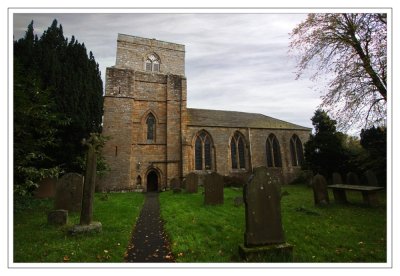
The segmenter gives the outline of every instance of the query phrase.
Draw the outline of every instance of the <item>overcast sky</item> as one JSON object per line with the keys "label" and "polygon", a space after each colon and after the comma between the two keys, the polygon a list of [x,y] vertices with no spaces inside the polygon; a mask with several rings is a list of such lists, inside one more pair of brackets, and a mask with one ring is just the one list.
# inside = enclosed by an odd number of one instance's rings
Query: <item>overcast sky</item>
{"label": "overcast sky", "polygon": [[117,33],[157,39],[186,45],[186,74],[188,86],[188,107],[260,113],[307,127],[312,127],[310,119],[321,100],[318,87],[307,79],[295,80],[295,57],[288,54],[289,34],[294,27],[306,18],[306,14],[295,13],[289,14],[273,14],[269,13],[247,14],[220,13],[204,14],[179,14],[175,13],[159,14],[128,13],[122,14],[84,14],[72,13],[56,14],[52,13],[22,14],[14,13],[13,26],[14,40],[23,36],[29,23],[33,19],[35,32],[40,36],[51,24],[54,18],[62,25],[65,36],[70,39],[73,34],[79,42],[84,42],[88,51],[92,51],[99,65],[104,82],[105,68],[115,65]]}

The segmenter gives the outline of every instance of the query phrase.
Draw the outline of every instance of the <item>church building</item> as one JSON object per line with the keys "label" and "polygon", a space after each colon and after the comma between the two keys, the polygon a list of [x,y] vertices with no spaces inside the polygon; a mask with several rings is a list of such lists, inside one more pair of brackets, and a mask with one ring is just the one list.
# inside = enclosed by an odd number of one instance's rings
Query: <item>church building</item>
{"label": "church building", "polygon": [[311,129],[277,119],[261,114],[230,111],[200,109],[187,107],[187,80],[185,76],[185,45],[120,34],[117,43],[116,65],[106,69],[106,78],[104,104],[103,135],[110,137],[103,149],[103,154],[110,168],[109,172],[98,180],[98,189],[104,191],[122,190],[141,191],[160,191],[169,188],[172,178],[183,180],[188,173],[193,172],[200,174],[214,171],[226,176],[231,176],[251,173],[252,169],[259,166],[265,166],[273,172],[280,174],[282,183],[288,183],[295,178],[303,161],[303,144],[308,140]]}

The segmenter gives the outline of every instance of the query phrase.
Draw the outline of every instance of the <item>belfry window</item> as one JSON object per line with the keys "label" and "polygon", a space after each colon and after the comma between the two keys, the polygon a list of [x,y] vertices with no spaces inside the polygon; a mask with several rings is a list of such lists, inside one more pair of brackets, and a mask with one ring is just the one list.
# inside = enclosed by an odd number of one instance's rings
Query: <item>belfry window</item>
{"label": "belfry window", "polygon": [[266,150],[267,166],[270,167],[282,167],[282,164],[280,150],[279,142],[274,134],[270,134],[267,139],[266,144]]}
{"label": "belfry window", "polygon": [[211,138],[208,133],[203,130],[204,131],[200,131],[196,137],[195,142],[195,159],[195,170],[211,170],[212,166],[212,150],[213,152],[212,142]]}
{"label": "belfry window", "polygon": [[291,137],[290,142],[290,147],[292,163],[292,166],[301,166],[304,161],[303,147],[301,141],[297,135],[295,134]]}
{"label": "belfry window", "polygon": [[231,157],[232,169],[245,169],[245,148],[244,139],[242,135],[240,133],[236,132],[233,137],[232,137],[230,146],[231,150]]}
{"label": "belfry window", "polygon": [[155,72],[159,72],[160,70],[160,61],[159,57],[155,54],[153,53],[148,56],[145,62],[145,70],[148,71]]}
{"label": "belfry window", "polygon": [[153,142],[155,139],[155,123],[156,121],[154,116],[151,112],[146,119],[147,131],[147,141],[149,142]]}

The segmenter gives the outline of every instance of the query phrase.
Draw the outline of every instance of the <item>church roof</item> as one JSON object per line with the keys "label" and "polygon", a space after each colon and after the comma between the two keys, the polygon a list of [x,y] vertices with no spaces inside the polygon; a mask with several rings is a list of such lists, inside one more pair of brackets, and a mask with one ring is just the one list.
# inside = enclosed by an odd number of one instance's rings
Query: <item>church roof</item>
{"label": "church roof", "polygon": [[213,110],[201,109],[187,108],[188,120],[188,126],[219,127],[250,128],[275,129],[282,129],[305,130],[310,131],[311,129],[291,123],[270,117],[262,114],[256,113],[251,113],[232,111]]}

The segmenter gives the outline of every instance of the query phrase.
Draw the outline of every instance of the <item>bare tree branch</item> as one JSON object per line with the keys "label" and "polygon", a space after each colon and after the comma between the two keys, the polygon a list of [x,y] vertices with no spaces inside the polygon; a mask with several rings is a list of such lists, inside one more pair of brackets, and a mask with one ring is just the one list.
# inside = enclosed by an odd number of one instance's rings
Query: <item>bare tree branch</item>
{"label": "bare tree branch", "polygon": [[361,128],[366,121],[370,125],[381,122],[386,123],[386,106],[387,92],[386,88],[387,64],[387,19],[386,14],[309,14],[306,20],[302,22],[292,31],[290,47],[292,52],[300,51],[300,58],[297,65],[297,74],[296,78],[300,78],[305,71],[312,68],[316,70],[310,78],[317,82],[320,77],[330,77],[327,91],[323,91],[321,106],[335,114],[335,118],[338,122],[338,126],[345,130],[346,126],[358,124]]}

